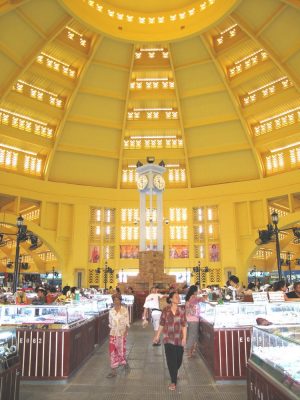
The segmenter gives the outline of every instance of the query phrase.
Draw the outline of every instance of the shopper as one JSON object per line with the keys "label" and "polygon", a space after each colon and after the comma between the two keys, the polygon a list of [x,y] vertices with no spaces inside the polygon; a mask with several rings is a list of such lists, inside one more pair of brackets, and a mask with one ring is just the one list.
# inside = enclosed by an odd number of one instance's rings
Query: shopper
{"label": "shopper", "polygon": [[158,288],[153,286],[150,290],[150,294],[146,297],[144,305],[144,310],[142,320],[143,318],[143,326],[144,328],[147,324],[148,319],[151,317],[151,321],[154,329],[153,346],[159,346],[161,345],[160,340],[156,341],[155,340],[157,332],[159,328],[159,323],[161,315],[160,305],[159,302],[160,298],[164,297],[162,294],[158,293]]}
{"label": "shopper", "polygon": [[236,292],[237,297],[240,297],[243,292],[244,292],[244,288],[239,283],[239,278],[237,276],[233,275],[232,274],[229,278],[229,283],[233,290],[237,291]]}
{"label": "shopper", "polygon": [[162,332],[163,334],[163,341],[165,349],[165,353],[170,376],[171,378],[171,384],[167,387],[172,391],[176,390],[178,371],[182,363],[184,348],[186,344],[187,330],[187,322],[184,308],[178,306],[180,302],[180,296],[176,291],[169,294],[167,300],[168,306],[163,309],[160,319],[160,325],[156,335],[155,341],[158,342]]}
{"label": "shopper", "polygon": [[186,300],[185,306],[186,316],[188,327],[186,351],[187,349],[187,357],[190,358],[196,353],[196,349],[199,335],[199,315],[200,317],[199,308],[199,302],[204,301],[203,297],[197,297],[198,289],[197,285],[192,285],[189,289],[186,296],[185,300]]}
{"label": "shopper", "polygon": [[273,291],[276,292],[283,292],[284,296],[284,300],[287,300],[287,296],[286,293],[287,289],[286,282],[284,280],[280,280],[273,283]]}
{"label": "shopper", "polygon": [[112,378],[117,375],[116,370],[120,365],[128,369],[128,364],[126,360],[126,341],[128,332],[129,324],[129,316],[127,307],[126,307],[121,304],[123,298],[118,294],[116,293],[112,295],[113,304],[113,308],[109,312],[109,325],[110,329],[109,346],[110,360],[111,368],[111,372],[107,376],[107,378]]}
{"label": "shopper", "polygon": [[34,305],[44,305],[46,302],[46,290],[44,288],[40,287],[36,289],[37,297],[33,298],[32,303]]}
{"label": "shopper", "polygon": [[294,282],[293,289],[294,287],[294,290],[286,294],[287,298],[287,300],[297,301],[299,300],[300,302],[300,282]]}

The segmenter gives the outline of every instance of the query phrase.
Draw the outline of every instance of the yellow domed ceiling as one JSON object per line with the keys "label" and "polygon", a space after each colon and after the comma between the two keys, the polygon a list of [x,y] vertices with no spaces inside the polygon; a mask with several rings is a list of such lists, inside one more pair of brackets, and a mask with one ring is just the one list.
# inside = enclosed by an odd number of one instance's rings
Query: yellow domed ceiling
{"label": "yellow domed ceiling", "polygon": [[125,2],[121,0],[102,1],[90,0],[75,1],[71,0],[63,0],[66,7],[81,20],[91,26],[96,30],[124,40],[131,40],[135,42],[139,40],[145,41],[162,40],[172,40],[203,31],[225,16],[240,0],[202,0],[198,1],[186,0],[168,0],[163,3],[159,0],[140,2],[133,0]]}
{"label": "yellow domed ceiling", "polygon": [[135,188],[135,167],[138,160],[145,162],[147,156],[154,156],[157,161],[164,160],[167,165],[167,187],[187,188],[259,179],[300,167],[300,109],[299,86],[300,56],[300,6],[297,0],[242,0],[238,1],[202,0],[198,2],[185,0],[160,2],[69,0],[0,0],[0,93],[0,173],[15,173],[43,181],[111,188]]}

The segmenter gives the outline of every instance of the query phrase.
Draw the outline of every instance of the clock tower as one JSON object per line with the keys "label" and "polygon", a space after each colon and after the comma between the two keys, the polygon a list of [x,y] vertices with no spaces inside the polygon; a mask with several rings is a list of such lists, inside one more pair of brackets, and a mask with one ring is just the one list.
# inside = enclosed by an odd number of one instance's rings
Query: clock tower
{"label": "clock tower", "polygon": [[[137,186],[140,193],[140,236],[139,251],[147,251],[146,225],[147,215],[147,203],[149,211],[150,233],[150,246],[149,251],[154,249],[154,239],[155,227],[156,229],[156,251],[163,251],[163,192],[165,188],[165,182],[162,174],[166,171],[163,161],[158,165],[154,164],[154,157],[147,157],[147,164],[138,166],[136,171],[138,175],[137,182]],[[155,217],[154,216],[156,209],[156,224],[154,224]]]}
{"label": "clock tower", "polygon": [[[164,267],[163,240],[163,203],[162,199],[165,186],[163,175],[166,169],[162,160],[158,165],[154,164],[154,157],[147,157],[147,165],[142,165],[139,161],[137,165],[137,185],[140,196],[140,233],[139,256],[139,274],[135,277],[128,277],[128,282],[137,290],[148,290],[154,286],[165,287],[171,283],[175,283],[175,276],[164,274]],[[148,227],[149,231],[148,242],[146,232]],[[154,236],[156,229],[156,238]]]}

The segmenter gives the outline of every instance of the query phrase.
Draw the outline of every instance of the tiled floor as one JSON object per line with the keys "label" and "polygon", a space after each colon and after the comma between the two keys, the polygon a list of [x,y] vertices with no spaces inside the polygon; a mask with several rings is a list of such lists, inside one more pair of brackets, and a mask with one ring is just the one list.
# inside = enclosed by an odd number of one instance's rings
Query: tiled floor
{"label": "tiled floor", "polygon": [[187,359],[184,355],[184,361],[179,374],[180,378],[175,392],[170,392],[167,387],[169,382],[169,375],[165,361],[163,347],[152,347],[151,342],[152,332],[150,328],[143,329],[138,322],[130,328],[127,347],[130,370],[126,372],[120,368],[116,378],[109,379],[105,378],[109,371],[108,347],[107,342],[96,350],[92,356],[76,374],[66,383],[21,383],[20,400],[102,400],[148,400],[175,399],[198,400],[247,400],[245,383],[233,384],[215,384],[202,359],[198,355],[193,359]]}

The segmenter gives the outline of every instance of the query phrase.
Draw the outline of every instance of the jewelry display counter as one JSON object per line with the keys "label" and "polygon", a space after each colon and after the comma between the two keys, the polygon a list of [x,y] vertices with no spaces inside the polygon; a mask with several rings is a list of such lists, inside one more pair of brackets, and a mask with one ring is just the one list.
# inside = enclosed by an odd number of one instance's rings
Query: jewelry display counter
{"label": "jewelry display counter", "polygon": [[300,398],[300,325],[291,326],[261,327],[253,327],[252,346],[251,354],[248,365],[247,378],[247,382],[248,400],[295,400]]}
{"label": "jewelry display counter", "polygon": [[[129,315],[129,320],[131,324],[134,320],[134,305],[135,299],[134,295],[123,295],[122,293],[122,304],[127,306]],[[112,297],[111,295],[97,294],[95,298],[100,301],[105,303],[106,309],[111,308],[113,304]]]}
{"label": "jewelry display counter", "polygon": [[16,332],[15,329],[5,328],[1,327],[0,330],[0,400],[18,400],[19,398],[20,367],[19,356],[18,357]]}
{"label": "jewelry display counter", "polygon": [[22,379],[47,379],[52,380],[67,379],[84,361],[94,350],[96,330],[95,319],[91,316],[84,314],[84,306],[78,305],[47,305],[35,306],[3,305],[0,310],[1,313],[0,320],[1,325],[12,326],[16,327],[17,341],[21,363],[21,375]]}
{"label": "jewelry display counter", "polygon": [[300,323],[300,304],[295,302],[277,303],[269,303],[261,304],[238,302],[231,302],[223,304],[199,303],[200,311],[200,321],[199,348],[202,355],[216,380],[231,380],[246,379],[247,373],[247,362],[249,358],[251,347],[252,327],[257,325],[256,318],[262,318],[267,320],[274,324],[279,324]]}

